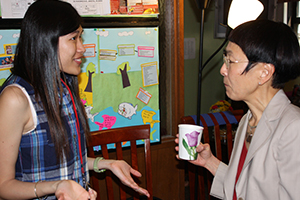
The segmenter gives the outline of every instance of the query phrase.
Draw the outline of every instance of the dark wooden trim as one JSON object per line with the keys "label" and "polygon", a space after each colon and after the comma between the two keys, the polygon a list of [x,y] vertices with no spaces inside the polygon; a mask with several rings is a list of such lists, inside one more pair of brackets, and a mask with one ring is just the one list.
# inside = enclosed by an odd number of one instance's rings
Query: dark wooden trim
{"label": "dark wooden trim", "polygon": [[161,123],[161,132],[162,138],[165,137],[175,136],[178,128],[177,126],[180,122],[180,118],[184,115],[184,0],[161,0],[160,27],[160,101]]}

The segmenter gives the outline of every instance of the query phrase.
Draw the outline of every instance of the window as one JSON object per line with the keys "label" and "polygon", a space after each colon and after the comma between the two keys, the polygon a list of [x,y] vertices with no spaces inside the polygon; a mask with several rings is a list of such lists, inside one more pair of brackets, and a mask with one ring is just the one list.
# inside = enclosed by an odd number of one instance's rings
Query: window
{"label": "window", "polygon": [[294,2],[284,3],[288,5],[285,14],[286,15],[288,20],[288,24],[294,29],[298,37],[299,44],[300,42],[300,2],[298,1]]}
{"label": "window", "polygon": [[297,25],[297,29],[296,31],[299,43],[300,43],[300,25],[299,21],[300,17],[300,2],[297,2],[295,16],[295,22]]}

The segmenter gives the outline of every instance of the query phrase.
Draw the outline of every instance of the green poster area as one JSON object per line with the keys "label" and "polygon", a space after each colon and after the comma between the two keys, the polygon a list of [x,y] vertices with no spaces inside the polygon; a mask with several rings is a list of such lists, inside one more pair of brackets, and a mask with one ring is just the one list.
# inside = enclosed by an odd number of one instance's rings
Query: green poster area
{"label": "green poster area", "polygon": [[[92,131],[97,130],[110,129],[135,125],[150,124],[151,130],[151,142],[154,143],[160,142],[160,120],[159,97],[159,66],[158,43],[158,27],[144,27],[140,28],[108,28],[104,29],[94,28],[85,28],[82,36],[84,45],[86,50],[83,61],[82,72],[79,76],[80,96],[88,117],[90,127]],[[0,64],[0,86],[5,80],[10,74],[10,68],[12,68],[15,49],[19,36],[19,29],[12,30],[0,30],[0,61],[3,60]],[[5,59],[10,61],[7,63],[4,62]],[[142,140],[137,144],[143,144]],[[124,146],[129,145],[124,143]]]}

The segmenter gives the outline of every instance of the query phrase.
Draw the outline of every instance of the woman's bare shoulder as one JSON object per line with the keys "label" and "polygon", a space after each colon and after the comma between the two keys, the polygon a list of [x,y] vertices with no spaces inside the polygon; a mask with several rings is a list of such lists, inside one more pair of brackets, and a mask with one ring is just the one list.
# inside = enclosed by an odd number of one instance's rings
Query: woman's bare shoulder
{"label": "woman's bare shoulder", "polygon": [[0,105],[3,105],[3,103],[5,107],[9,107],[11,109],[18,109],[23,108],[28,106],[28,101],[25,94],[24,93],[21,88],[11,85],[12,86],[7,86],[2,92],[0,95]]}
{"label": "woman's bare shoulder", "polygon": [[31,113],[29,103],[27,98],[22,89],[16,86],[9,86],[4,89],[0,95],[0,116],[4,116],[6,117],[1,117],[0,124],[3,124],[4,126],[12,128],[12,129],[17,128],[22,129],[21,133],[25,129],[23,128],[27,129],[26,128],[31,119]]}

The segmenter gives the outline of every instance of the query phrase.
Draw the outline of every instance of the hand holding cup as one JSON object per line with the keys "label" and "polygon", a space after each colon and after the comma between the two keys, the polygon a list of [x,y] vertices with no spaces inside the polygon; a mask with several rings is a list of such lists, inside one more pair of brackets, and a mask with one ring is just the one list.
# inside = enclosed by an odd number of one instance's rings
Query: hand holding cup
{"label": "hand holding cup", "polygon": [[178,125],[179,129],[179,136],[178,140],[179,148],[179,158],[185,160],[196,160],[197,158],[197,156],[196,147],[200,144],[203,130],[203,127],[195,125],[185,124],[180,124]]}

